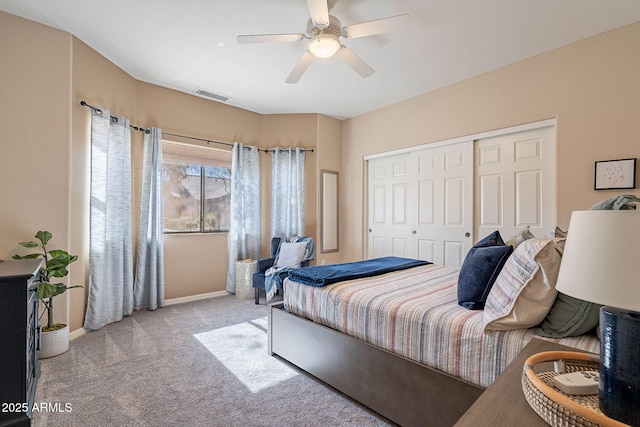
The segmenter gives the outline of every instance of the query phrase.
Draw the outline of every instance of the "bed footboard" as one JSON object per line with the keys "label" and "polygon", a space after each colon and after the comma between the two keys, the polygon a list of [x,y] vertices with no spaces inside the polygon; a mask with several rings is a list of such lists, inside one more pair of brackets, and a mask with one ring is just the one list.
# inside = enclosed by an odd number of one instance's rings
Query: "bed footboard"
{"label": "bed footboard", "polygon": [[483,392],[482,388],[376,347],[287,312],[280,303],[269,306],[269,329],[268,348],[271,355],[275,354],[295,365],[387,418],[403,426],[452,426]]}

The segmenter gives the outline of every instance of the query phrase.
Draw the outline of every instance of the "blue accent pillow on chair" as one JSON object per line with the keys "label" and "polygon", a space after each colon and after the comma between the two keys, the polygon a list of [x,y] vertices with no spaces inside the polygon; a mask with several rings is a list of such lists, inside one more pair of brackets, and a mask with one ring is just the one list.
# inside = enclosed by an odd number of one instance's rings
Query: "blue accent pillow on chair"
{"label": "blue accent pillow on chair", "polygon": [[483,309],[490,290],[507,260],[513,251],[513,247],[505,244],[498,231],[496,230],[478,242],[469,251],[464,261],[459,274],[458,283],[458,302],[461,306],[471,310],[481,310]]}

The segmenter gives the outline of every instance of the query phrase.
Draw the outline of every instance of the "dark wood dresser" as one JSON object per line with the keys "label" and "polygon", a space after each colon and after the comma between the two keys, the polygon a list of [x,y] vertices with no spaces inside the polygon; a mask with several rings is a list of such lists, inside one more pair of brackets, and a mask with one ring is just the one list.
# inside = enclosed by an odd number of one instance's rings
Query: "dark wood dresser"
{"label": "dark wood dresser", "polygon": [[0,262],[0,426],[28,426],[31,422],[31,409],[34,401],[39,371],[38,351],[41,332],[38,322],[38,280],[42,259],[29,259],[25,260],[11,260]]}

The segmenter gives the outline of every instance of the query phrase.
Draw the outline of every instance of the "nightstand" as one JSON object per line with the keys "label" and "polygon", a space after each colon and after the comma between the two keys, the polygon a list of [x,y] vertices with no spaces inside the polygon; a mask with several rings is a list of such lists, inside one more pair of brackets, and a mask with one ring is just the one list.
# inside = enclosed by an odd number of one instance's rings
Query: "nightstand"
{"label": "nightstand", "polygon": [[522,426],[533,427],[537,426],[544,427],[549,425],[530,407],[523,394],[521,380],[524,364],[527,358],[536,353],[547,351],[582,351],[574,348],[539,339],[534,338],[517,356],[490,387],[480,396],[454,426],[459,427],[496,426]]}

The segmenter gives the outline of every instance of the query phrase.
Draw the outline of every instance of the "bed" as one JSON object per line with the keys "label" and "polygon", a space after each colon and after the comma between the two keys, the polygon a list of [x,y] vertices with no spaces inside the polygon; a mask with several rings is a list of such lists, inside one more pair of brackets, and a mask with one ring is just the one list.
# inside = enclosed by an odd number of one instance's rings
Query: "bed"
{"label": "bed", "polygon": [[[292,277],[285,279],[284,302],[269,306],[269,352],[283,358],[400,425],[453,425],[531,339],[556,309],[556,293],[553,277],[557,272],[561,255],[559,239],[531,239],[514,251],[502,249],[499,268],[487,271],[493,280],[486,298],[484,310],[470,310],[460,305],[459,280],[468,276],[474,278],[483,274],[468,274],[471,261],[460,268],[429,264],[313,287]],[[595,335],[578,331],[579,335],[546,339],[591,352],[598,352],[599,342]],[[487,265],[487,250],[470,252],[469,258],[480,252],[483,266]],[[514,294],[516,302],[505,308],[504,299]],[[523,320],[539,328],[518,326]],[[567,312],[566,306],[558,302],[558,309]],[[506,245],[501,240],[488,247]],[[594,326],[582,325],[582,329],[592,330]],[[522,301],[527,302],[526,310],[519,306]]]}

